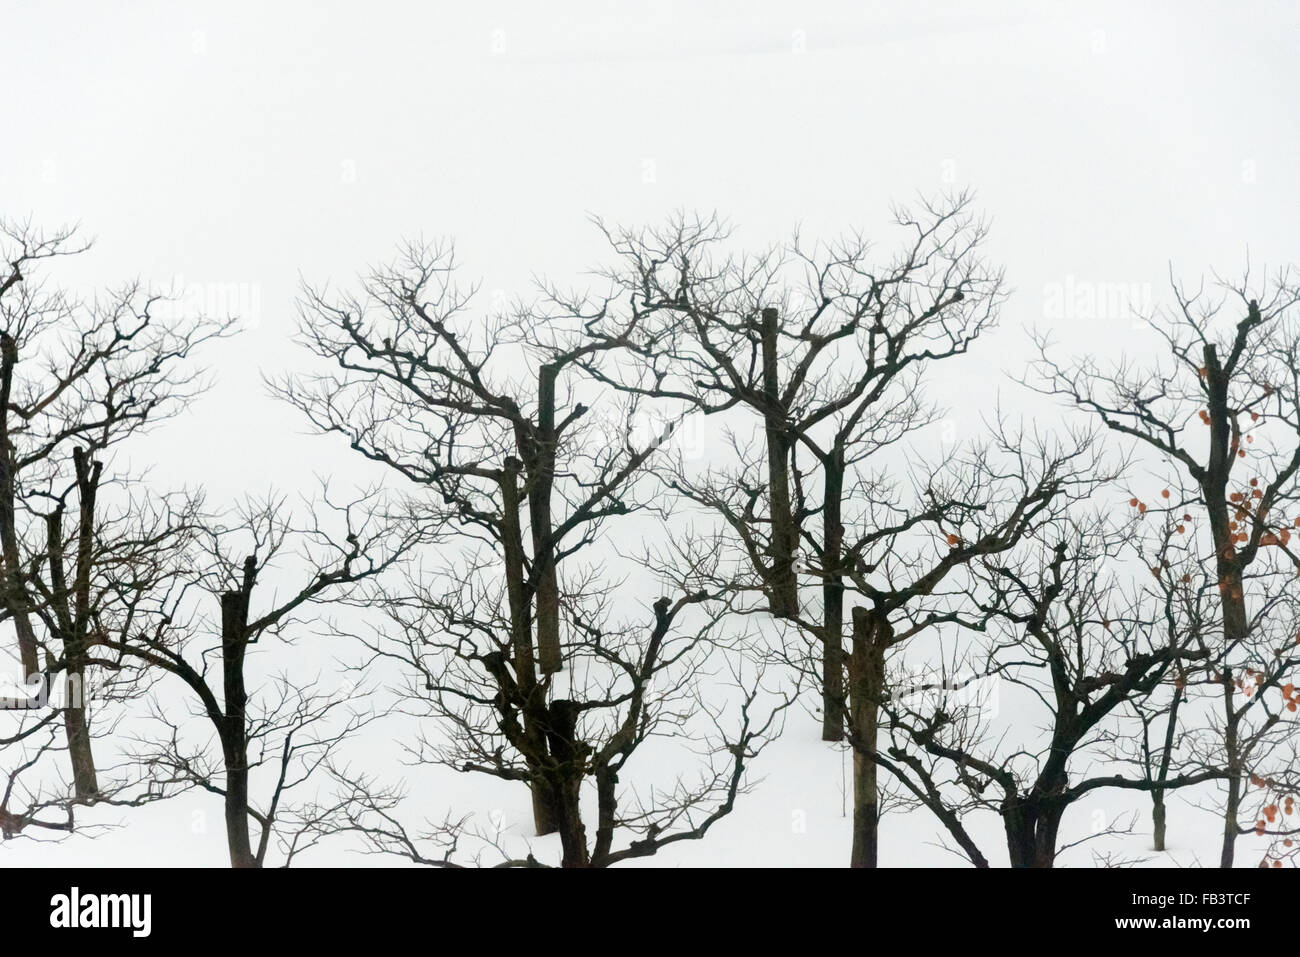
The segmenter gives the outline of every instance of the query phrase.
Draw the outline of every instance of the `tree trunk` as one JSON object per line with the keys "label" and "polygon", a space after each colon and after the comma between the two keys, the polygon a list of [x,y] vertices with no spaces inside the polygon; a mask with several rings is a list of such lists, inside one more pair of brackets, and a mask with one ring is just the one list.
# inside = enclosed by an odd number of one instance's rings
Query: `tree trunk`
{"label": "tree trunk", "polygon": [[1225,734],[1225,747],[1227,755],[1227,794],[1224,808],[1222,845],[1219,867],[1227,869],[1233,868],[1235,859],[1235,844],[1240,828],[1239,820],[1241,800],[1242,769],[1238,753],[1238,722],[1234,715],[1233,698],[1231,694],[1231,676],[1225,672],[1225,708],[1227,715]]}
{"label": "tree trunk", "polygon": [[256,572],[255,559],[251,556],[245,560],[242,588],[221,594],[222,632],[222,662],[225,715],[221,734],[225,769],[225,790],[224,811],[231,865],[235,868],[253,868],[262,866],[252,850],[249,825],[249,772],[247,754],[247,696],[243,671],[248,639],[249,600]]}
{"label": "tree trunk", "polygon": [[853,756],[854,803],[853,812],[853,835],[850,866],[854,868],[876,868],[878,864],[878,788],[876,766],[874,762],[855,749]]}
{"label": "tree trunk", "polygon": [[822,642],[823,646],[822,697],[823,710],[822,741],[840,741],[844,738],[842,635],[843,625],[842,508],[844,465],[842,447],[837,445],[824,466],[825,475],[823,549],[821,557],[824,577],[823,592],[824,613]]}
{"label": "tree trunk", "polygon": [[597,795],[597,828],[595,845],[592,856],[595,866],[604,866],[605,859],[612,849],[617,805],[616,789],[618,781],[617,775],[606,762],[598,762],[593,769]]}
{"label": "tree trunk", "polygon": [[876,868],[878,863],[878,769],[874,759],[877,737],[879,709],[883,694],[884,674],[884,654],[889,626],[886,621],[876,622],[868,609],[857,607],[853,609],[853,647],[849,656],[850,710],[852,730],[854,794],[853,837],[850,866],[856,868]]}
{"label": "tree trunk", "polygon": [[547,739],[555,764],[555,775],[552,790],[554,794],[562,849],[562,868],[585,868],[591,864],[580,804],[581,783],[588,747],[576,737],[577,708],[571,700],[555,700],[548,707],[549,721]]}
{"label": "tree trunk", "polygon": [[798,535],[793,516],[789,482],[790,447],[784,410],[781,403],[779,380],[779,322],[777,309],[765,308],[762,312],[761,332],[763,363],[763,385],[765,397],[765,421],[771,530],[769,547],[770,567],[768,571],[769,607],[772,614],[779,617],[788,617],[798,614],[798,591],[793,558],[798,545]]}
{"label": "tree trunk", "polygon": [[69,650],[65,678],[65,701],[64,716],[65,732],[73,779],[74,793],[78,800],[91,800],[98,794],[97,779],[91,736],[86,706],[85,661],[82,655]]}
{"label": "tree trunk", "polygon": [[1162,852],[1166,850],[1166,808],[1163,790],[1158,790],[1153,793],[1152,819],[1153,823],[1153,846],[1155,851]]}
{"label": "tree trunk", "polygon": [[4,570],[3,595],[5,606],[14,620],[24,681],[29,682],[41,673],[36,636],[31,621],[31,612],[23,579],[16,523],[16,458],[9,432],[9,408],[13,374],[17,359],[16,342],[7,332],[0,335],[0,547],[3,551]]}
{"label": "tree trunk", "polygon": [[1003,816],[1011,868],[1053,868],[1055,859],[1057,834],[1063,810],[1055,807],[1044,807],[1018,797],[1009,799],[1003,807]]}
{"label": "tree trunk", "polygon": [[75,448],[74,461],[79,498],[79,509],[72,623],[65,642],[66,682],[68,698],[64,715],[68,749],[73,771],[75,793],[79,799],[89,799],[97,794],[97,781],[86,703],[86,669],[90,640],[90,592],[92,572],[96,497],[103,464],[88,459],[83,449]]}
{"label": "tree trunk", "polygon": [[524,733],[529,742],[526,756],[534,779],[530,786],[535,831],[538,837],[555,832],[559,826],[556,813],[556,803],[542,774],[539,758],[544,759],[547,751],[544,731],[533,716],[541,703],[533,700],[539,693],[531,629],[531,617],[527,596],[525,564],[521,525],[519,520],[520,498],[518,485],[519,461],[508,458],[500,478],[502,494],[502,539],[508,602],[511,621],[513,669],[520,694],[527,703],[522,709]]}
{"label": "tree trunk", "polygon": [[[1225,668],[1224,706],[1225,710],[1224,752],[1227,775],[1227,793],[1223,814],[1223,833],[1220,862],[1221,869],[1234,867],[1235,845],[1240,827],[1241,784],[1244,770],[1240,753],[1239,718],[1236,714],[1231,673]],[[1245,638],[1247,630],[1244,601],[1234,600],[1241,595],[1241,578],[1239,574],[1235,578],[1236,592],[1228,591],[1222,603],[1225,638],[1229,647]]]}
{"label": "tree trunk", "polygon": [[84,685],[85,661],[84,643],[77,640],[78,631],[66,575],[66,565],[63,547],[63,523],[64,509],[62,505],[46,516],[46,560],[50,582],[49,607],[52,621],[49,626],[52,637],[57,637],[63,649],[64,689],[63,715],[75,796],[83,800],[93,797],[97,790],[93,759],[90,752],[89,730],[85,718],[85,689]]}
{"label": "tree trunk", "polygon": [[555,563],[551,509],[551,492],[553,484],[556,449],[555,422],[555,369],[547,364],[539,371],[537,440],[540,446],[529,455],[530,462],[528,496],[533,547],[533,569],[537,628],[538,664],[543,675],[553,674],[563,669],[560,639],[558,574]]}
{"label": "tree trunk", "polygon": [[[1234,450],[1231,444],[1233,416],[1229,408],[1229,377],[1223,368],[1213,344],[1206,344],[1203,349],[1208,413],[1210,421],[1210,446],[1201,487],[1214,544],[1225,647],[1225,654],[1249,639],[1249,622],[1244,595],[1244,578],[1240,554],[1236,548],[1227,497],[1230,470],[1234,462]],[[1224,679],[1225,731],[1224,744],[1228,791],[1224,812],[1220,867],[1233,867],[1240,808],[1242,767],[1238,753],[1237,719],[1234,713],[1231,674],[1226,668]]]}
{"label": "tree trunk", "polygon": [[245,735],[234,731],[223,743],[223,752],[226,774],[224,805],[224,813],[230,859],[232,868],[257,868],[261,865],[252,849],[249,822],[249,786]]}
{"label": "tree trunk", "polygon": [[[1174,699],[1171,704],[1165,730],[1164,740],[1157,775],[1157,783],[1162,785],[1168,778],[1176,734],[1179,707],[1183,699],[1182,689],[1176,686]],[[1153,846],[1156,851],[1161,852],[1166,851],[1166,816],[1165,791],[1164,787],[1157,787],[1152,794]]]}
{"label": "tree trunk", "polygon": [[1235,842],[1238,835],[1239,825],[1238,816],[1240,809],[1240,779],[1234,776],[1228,779],[1228,794],[1225,806],[1223,835],[1219,868],[1230,869],[1234,867],[1235,855]]}

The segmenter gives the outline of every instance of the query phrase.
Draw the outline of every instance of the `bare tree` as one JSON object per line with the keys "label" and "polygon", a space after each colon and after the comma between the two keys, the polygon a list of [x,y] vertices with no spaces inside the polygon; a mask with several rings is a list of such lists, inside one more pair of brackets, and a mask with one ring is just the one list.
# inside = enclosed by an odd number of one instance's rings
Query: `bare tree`
{"label": "bare tree", "polygon": [[[1189,637],[1164,626],[1164,595],[1116,573],[1133,522],[1114,524],[1102,516],[1062,516],[1009,558],[984,560],[976,567],[986,619],[970,636],[984,639],[954,662],[954,671],[941,668],[900,682],[911,694],[891,695],[886,705],[891,743],[881,760],[942,819],[961,849],[980,867],[988,863],[962,819],[963,814],[986,809],[1000,816],[1012,867],[1051,867],[1060,851],[1061,820],[1073,805],[1101,788],[1167,792],[1221,778],[1222,772],[1214,766],[1184,767],[1177,774],[1126,776],[1089,771],[1107,752],[1108,741],[1132,733],[1129,705],[1142,706],[1172,673],[1184,673],[1204,660],[1207,652]],[[953,693],[987,679],[1001,683],[997,701],[1001,708],[1035,702],[1045,717],[1008,728],[996,725],[986,698]]]}
{"label": "bare tree", "polygon": [[[734,536],[760,584],[772,615],[791,619],[802,616],[797,561],[805,546],[816,559],[822,594],[817,634],[821,643],[823,740],[842,739],[844,581],[851,563],[844,541],[846,485],[856,467],[872,460],[881,449],[930,421],[933,413],[917,395],[925,370],[932,362],[962,354],[995,320],[1003,298],[1001,274],[981,259],[987,227],[972,214],[970,196],[963,194],[918,209],[897,208],[894,219],[906,236],[894,257],[878,261],[871,244],[861,235],[807,247],[797,234],[791,242],[748,257],[728,253],[729,231],[715,220],[677,218],[661,229],[605,231],[619,261],[607,274],[625,293],[643,328],[655,330],[655,347],[640,351],[650,368],[649,395],[674,399],[710,416],[737,410],[762,424],[755,446],[743,424],[736,434],[736,464],[699,475],[676,474],[672,489],[715,513]],[[820,471],[820,496],[804,486],[817,478],[799,467],[801,453]],[[648,386],[643,379],[618,387],[640,392]]]}
{"label": "bare tree", "polygon": [[1255,291],[1250,276],[1191,292],[1174,282],[1175,315],[1152,317],[1150,325],[1164,343],[1164,359],[1145,363],[1126,361],[1107,371],[1089,357],[1063,366],[1050,358],[1045,340],[1037,369],[1041,391],[1061,397],[1098,418],[1108,429],[1145,450],[1172,481],[1180,474],[1188,480],[1185,501],[1176,501],[1166,488],[1158,500],[1136,495],[1131,502],[1143,515],[1184,514],[1199,549],[1196,575],[1211,584],[1222,636],[1210,643],[1209,669],[1222,701],[1218,731],[1225,781],[1221,867],[1233,865],[1236,840],[1242,830],[1242,797],[1252,769],[1252,758],[1285,717],[1266,693],[1286,683],[1297,662],[1293,649],[1294,622],[1277,623],[1272,612],[1292,591],[1300,557],[1291,544],[1293,517],[1287,515],[1300,497],[1300,370],[1300,330],[1296,322],[1297,285],[1285,270]]}
{"label": "bare tree", "polygon": [[[1136,563],[1135,572],[1144,582],[1151,607],[1149,628],[1163,632],[1165,644],[1193,651],[1195,656],[1170,662],[1161,683],[1147,694],[1132,696],[1124,705],[1141,730],[1138,734],[1128,720],[1101,731],[1109,757],[1131,765],[1150,785],[1153,850],[1166,851],[1168,830],[1167,783],[1171,778],[1204,770],[1202,731],[1214,723],[1214,715],[1206,710],[1219,686],[1213,661],[1221,628],[1211,575],[1205,575],[1191,514],[1179,509],[1149,505],[1130,490],[1116,495],[1129,501],[1118,507],[1129,514],[1124,523],[1127,560]],[[1186,490],[1175,485],[1176,491],[1163,488],[1153,501],[1180,503],[1189,496]]]}
{"label": "bare tree", "polygon": [[991,442],[950,458],[940,467],[916,471],[912,489],[900,489],[878,478],[861,497],[862,509],[845,551],[852,561],[849,573],[854,597],[852,650],[849,656],[845,714],[847,736],[854,752],[854,816],[852,866],[876,867],[878,842],[878,768],[883,762],[878,738],[890,695],[886,672],[891,659],[932,638],[944,627],[984,628],[995,607],[977,601],[970,566],[1006,553],[1035,536],[1075,500],[1088,494],[1100,476],[1091,434],[1078,434],[1063,442],[1036,439],[997,425]]}
{"label": "bare tree", "polygon": [[[134,660],[181,680],[188,694],[188,715],[205,717],[215,735],[219,754],[211,755],[207,742],[196,743],[165,702],[155,704],[154,715],[165,732],[138,735],[133,759],[151,770],[151,783],[164,795],[196,787],[221,796],[231,863],[235,868],[262,867],[278,827],[303,823],[300,814],[311,814],[310,803],[299,810],[286,806],[292,790],[306,783],[348,736],[372,717],[356,705],[366,697],[360,689],[321,687],[318,678],[296,671],[283,673],[262,687],[250,684],[248,653],[269,643],[288,645],[309,631],[305,612],[346,602],[360,584],[386,572],[420,539],[409,522],[387,515],[381,498],[372,492],[345,504],[333,504],[327,489],[313,505],[314,521],[297,525],[280,498],[250,504],[234,526],[207,518],[165,530],[172,547],[134,581],[141,600],[157,606],[150,628],[130,628],[101,642],[119,660]],[[281,836],[288,862],[303,849],[300,831]],[[260,774],[267,795],[259,802],[251,791]],[[255,591],[260,576],[271,581]],[[272,591],[279,577],[289,583]]]}
{"label": "bare tree", "polygon": [[[637,495],[646,462],[672,431],[672,421],[637,444],[638,403],[604,404],[593,414],[585,369],[599,367],[603,356],[631,349],[638,318],[618,315],[608,299],[589,301],[549,289],[537,305],[495,315],[477,328],[464,315],[473,291],[456,286],[454,250],[448,245],[409,245],[397,265],[371,274],[361,297],[346,295],[333,302],[308,289],[302,305],[301,337],[309,349],[336,366],[335,372],[280,383],[280,391],[323,432],[344,435],[353,448],[429,492],[419,508],[428,529],[453,529],[466,547],[491,551],[493,572],[501,576],[507,601],[515,678],[524,697],[545,696],[552,677],[563,668],[560,566],[592,544],[606,520],[646,508]],[[533,777],[536,828],[541,835],[559,828],[557,800],[540,773]],[[545,730],[527,708],[522,715],[533,755],[549,754]]]}
{"label": "bare tree", "polygon": [[[710,756],[702,785],[668,790],[635,817],[619,813],[618,774],[635,749],[662,724],[677,729],[678,716],[660,712],[695,685],[701,657],[712,652],[721,611],[704,612],[704,621],[683,627],[680,619],[717,601],[684,577],[653,605],[649,623],[614,620],[606,607],[616,579],[576,563],[610,518],[663,511],[640,491],[650,458],[673,433],[674,417],[655,423],[640,394],[619,394],[602,384],[639,375],[626,356],[654,350],[662,333],[646,332],[638,310],[621,311],[613,295],[593,298],[544,285],[537,302],[490,316],[475,327],[465,314],[472,292],[456,286],[450,246],[408,246],[397,266],[370,275],[361,298],[306,293],[301,330],[308,347],[337,366],[333,374],[281,383],[281,391],[324,432],[344,434],[354,448],[431,493],[414,507],[451,556],[430,583],[413,577],[405,595],[383,594],[379,601],[398,617],[400,641],[386,637],[372,646],[375,655],[400,658],[424,682],[405,689],[412,709],[452,734],[450,744],[417,746],[417,757],[528,784],[537,834],[559,831],[566,866],[604,866],[703,833],[732,807],[747,763],[770,734],[787,701],[780,693],[761,719],[754,714],[759,678],[738,665],[740,730],[719,737],[691,728]],[[594,781],[600,807],[594,843],[589,843],[578,800],[585,781]],[[615,847],[616,832],[639,828],[645,836],[628,847]],[[694,709],[696,719],[715,713],[706,703]]]}
{"label": "bare tree", "polygon": [[100,600],[106,597],[105,579],[130,564],[122,549],[104,537],[105,490],[113,482],[112,453],[123,441],[178,412],[204,388],[203,378],[190,359],[199,346],[232,330],[231,321],[159,317],[161,297],[133,282],[88,302],[46,285],[40,276],[53,260],[85,251],[70,229],[45,234],[28,224],[0,223],[0,253],[6,265],[0,276],[0,545],[5,563],[0,599],[4,617],[14,622],[23,677],[49,682],[61,675],[65,690],[56,705],[62,714],[76,797],[84,801],[105,797],[96,774],[87,704],[93,683],[87,671]]}
{"label": "bare tree", "polygon": [[[1198,666],[1205,658],[1213,622],[1206,617],[1206,591],[1202,584],[1191,585],[1191,580],[1156,574],[1162,590],[1160,613],[1150,627],[1162,629],[1171,645],[1177,643],[1203,652],[1200,661],[1178,661],[1169,668],[1161,687],[1145,695],[1133,697],[1126,703],[1142,730],[1136,737],[1127,723],[1116,730],[1112,739],[1114,757],[1131,760],[1151,787],[1152,847],[1160,853],[1167,849],[1167,782],[1177,776],[1191,744],[1186,728],[1192,689],[1211,673]],[[1158,563],[1149,567],[1163,567]]]}
{"label": "bare tree", "polygon": [[[520,686],[506,610],[500,600],[484,600],[482,577],[461,581],[451,568],[434,578],[449,583],[442,592],[423,583],[428,571],[412,578],[407,595],[384,594],[400,640],[383,630],[370,645],[376,661],[395,658],[416,675],[403,690],[404,713],[435,721],[435,736],[424,735],[408,749],[413,760],[520,782],[553,796],[563,867],[606,867],[682,841],[701,839],[714,824],[733,810],[751,762],[780,728],[779,718],[798,690],[765,679],[763,669],[747,664],[739,636],[727,638],[728,609],[718,596],[691,590],[686,578],[677,583],[676,596],[655,600],[648,620],[640,622],[614,615],[614,587],[589,578],[580,588],[562,588],[567,682],[547,697]],[[427,864],[454,865],[454,850],[465,835],[465,820],[437,824],[429,833],[446,852],[440,856],[428,855],[387,813],[380,794],[357,787],[365,802],[349,806],[348,829],[364,833],[377,847]],[[691,760],[692,771],[669,782],[637,780],[636,752],[649,741]],[[507,866],[538,865],[532,853],[503,858]],[[583,792],[594,790],[595,820],[583,816]],[[544,731],[541,741],[529,734],[530,727]]]}

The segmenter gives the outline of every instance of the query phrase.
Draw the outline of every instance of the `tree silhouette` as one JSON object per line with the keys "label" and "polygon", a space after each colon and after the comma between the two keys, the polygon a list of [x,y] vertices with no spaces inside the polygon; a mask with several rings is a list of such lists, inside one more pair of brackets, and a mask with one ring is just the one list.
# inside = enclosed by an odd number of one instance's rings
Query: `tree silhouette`
{"label": "tree silhouette", "polygon": [[1212,587],[1221,635],[1207,641],[1211,654],[1204,664],[1220,695],[1219,763],[1225,773],[1221,867],[1232,867],[1241,824],[1243,796],[1251,774],[1264,779],[1267,769],[1256,765],[1288,713],[1268,693],[1285,684],[1296,665],[1294,620],[1274,615],[1293,587],[1300,560],[1291,542],[1292,527],[1299,521],[1300,405],[1297,376],[1300,365],[1300,329],[1296,322],[1297,285],[1285,270],[1254,292],[1250,276],[1191,292],[1174,282],[1175,314],[1151,316],[1150,326],[1163,342],[1163,357],[1147,364],[1126,360],[1107,372],[1089,357],[1062,366],[1050,358],[1045,340],[1037,369],[1039,388],[1092,414],[1115,434],[1142,447],[1173,480],[1179,472],[1187,481],[1185,500],[1132,498],[1132,505],[1144,516],[1187,513],[1189,533],[1197,537],[1194,576]]}
{"label": "tree silhouette", "polygon": [[[851,560],[844,543],[845,510],[852,473],[886,447],[930,421],[932,412],[918,395],[925,369],[935,361],[960,355],[995,321],[1003,296],[1001,275],[981,258],[987,227],[973,215],[971,197],[961,194],[894,215],[905,238],[892,258],[878,259],[870,242],[860,235],[809,247],[799,238],[751,256],[729,253],[730,231],[717,220],[680,217],[655,230],[604,230],[617,259],[606,274],[624,293],[640,327],[654,332],[640,354],[650,374],[616,387],[678,401],[709,416],[744,413],[733,434],[736,463],[719,468],[714,460],[703,476],[681,471],[672,480],[673,490],[716,514],[742,549],[775,617],[812,621],[802,610],[797,561],[806,544],[821,582],[821,608],[816,633],[821,645],[823,740],[842,740],[844,581]],[[803,455],[820,471],[821,499],[805,486],[819,478],[799,466]],[[761,438],[751,438],[745,418],[759,422]]]}
{"label": "tree silhouette", "polygon": [[93,680],[87,669],[100,622],[113,616],[114,582],[133,559],[111,530],[123,517],[106,495],[129,478],[111,473],[114,451],[126,440],[182,410],[206,385],[191,355],[204,344],[233,330],[231,320],[158,317],[163,298],[132,282],[88,302],[42,282],[53,260],[79,254],[87,248],[70,229],[45,234],[29,224],[0,223],[0,252],[6,265],[0,277],[0,546],[5,564],[0,600],[5,617],[14,623],[23,677],[48,683],[61,677],[65,692],[55,701],[63,718],[76,798],[85,802],[106,796],[96,774],[87,699],[93,692],[107,698],[113,691]]}

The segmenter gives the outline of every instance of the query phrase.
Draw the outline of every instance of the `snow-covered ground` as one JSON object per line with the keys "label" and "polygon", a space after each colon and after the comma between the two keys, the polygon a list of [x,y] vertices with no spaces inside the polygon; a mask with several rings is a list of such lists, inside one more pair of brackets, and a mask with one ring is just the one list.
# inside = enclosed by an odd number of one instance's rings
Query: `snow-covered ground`
{"label": "snow-covered ground", "polygon": [[[756,763],[754,788],[740,799],[736,810],[711,830],[703,841],[679,843],[652,858],[633,861],[620,866],[669,867],[836,867],[848,864],[851,799],[845,792],[849,760],[843,748],[819,741],[819,725],[804,713],[792,714],[785,733]],[[228,866],[219,797],[193,793],[140,809],[100,809],[84,815],[82,821],[105,826],[92,837],[76,836],[56,843],[10,842],[0,846],[0,866]],[[1217,863],[1219,821],[1185,794],[1172,796],[1169,807],[1169,851],[1160,855],[1151,850],[1149,808],[1137,800],[1100,796],[1078,804],[1066,818],[1061,845],[1075,842],[1139,811],[1132,834],[1091,841],[1062,853],[1057,866],[1095,867],[1094,852],[1140,867],[1209,867]],[[429,785],[413,788],[403,814],[411,824],[477,809],[480,822],[500,828],[503,847],[529,848],[540,861],[558,861],[559,838],[528,836],[529,804],[524,790],[474,776],[439,771]],[[880,864],[885,867],[964,867],[968,863],[942,845],[941,834],[926,811],[887,813],[882,821]],[[401,858],[361,854],[340,838],[303,857],[296,866],[405,866]],[[971,828],[995,867],[1007,864],[997,820],[990,816]],[[1256,863],[1253,835],[1239,839],[1238,860],[1244,867]],[[481,862],[494,862],[489,850]]]}

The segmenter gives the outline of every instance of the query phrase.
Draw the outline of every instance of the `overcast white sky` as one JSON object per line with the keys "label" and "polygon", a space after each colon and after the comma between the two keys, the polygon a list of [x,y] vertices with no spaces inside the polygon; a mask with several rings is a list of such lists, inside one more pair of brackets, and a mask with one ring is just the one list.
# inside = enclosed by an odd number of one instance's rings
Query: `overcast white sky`
{"label": "overcast white sky", "polygon": [[[1159,300],[1171,260],[1182,276],[1259,264],[1300,261],[1300,130],[1295,121],[1300,6],[1290,3],[683,3],[87,3],[60,5],[8,0],[0,17],[0,59],[8,82],[0,120],[0,214],[52,226],[78,220],[99,243],[70,279],[99,284],[131,277],[239,290],[250,331],[210,355],[220,385],[187,416],[156,436],[164,480],[207,483],[216,497],[272,484],[293,489],[312,472],[351,460],[304,432],[296,416],[265,395],[259,376],[299,361],[289,338],[299,280],[346,282],[409,235],[454,235],[467,272],[492,290],[526,294],[532,272],[575,283],[600,251],[588,214],[628,223],[658,220],[676,208],[720,212],[757,246],[783,237],[798,223],[809,236],[885,227],[890,202],[969,185],[994,223],[991,248],[1014,288],[999,337],[940,373],[952,395],[1008,387],[999,373],[1020,368],[1023,326],[1046,322],[1073,345],[1120,346],[1135,337],[1127,315],[1044,317],[1053,289],[1142,284]],[[967,401],[953,414],[974,426],[981,406]]]}

